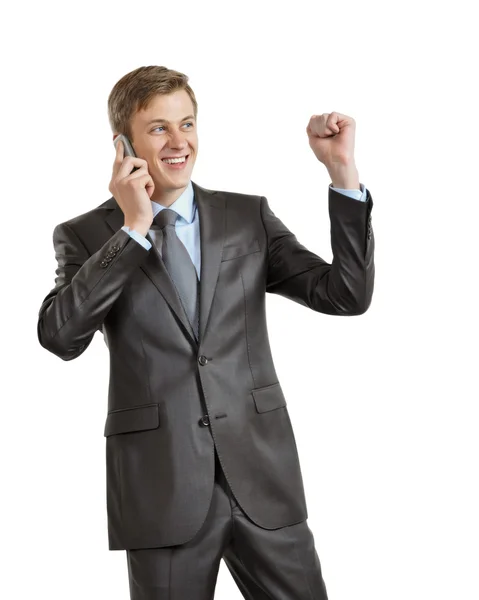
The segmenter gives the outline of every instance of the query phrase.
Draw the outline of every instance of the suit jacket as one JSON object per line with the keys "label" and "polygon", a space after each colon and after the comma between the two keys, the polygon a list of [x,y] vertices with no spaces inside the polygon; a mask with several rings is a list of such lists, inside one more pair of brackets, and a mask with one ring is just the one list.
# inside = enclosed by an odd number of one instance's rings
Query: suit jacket
{"label": "suit jacket", "polygon": [[214,487],[214,449],[215,445],[227,480],[241,508],[260,528],[273,529],[299,523],[308,517],[297,448],[285,397],[274,367],[268,337],[265,307],[265,292],[279,294],[320,313],[342,316],[362,315],[370,305],[374,283],[374,238],[371,225],[372,196],[362,203],[329,188],[332,265],[307,249],[270,209],[266,197],[206,189],[192,182],[200,216],[201,270],[200,293],[200,338],[196,338],[156,247],[147,250],[121,229],[125,218],[114,197],[94,209],[54,227],[53,239],[58,265],[54,287],[44,299],[39,312],[38,339],[42,346],[64,360],[73,360],[85,351],[97,330],[102,331],[110,356],[108,406],[104,431],[106,438],[107,505],[109,550],[118,550],[183,544],[193,538],[205,521]]}

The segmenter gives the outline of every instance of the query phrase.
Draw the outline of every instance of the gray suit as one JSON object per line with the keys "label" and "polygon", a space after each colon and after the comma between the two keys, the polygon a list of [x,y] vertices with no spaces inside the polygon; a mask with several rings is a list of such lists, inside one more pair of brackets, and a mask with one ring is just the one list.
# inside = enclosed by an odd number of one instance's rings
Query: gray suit
{"label": "gray suit", "polygon": [[38,336],[41,345],[64,360],[72,360],[84,352],[98,329],[102,330],[110,355],[110,378],[105,432],[106,439],[109,550],[152,548],[182,544],[192,539],[204,523],[212,497],[216,449],[228,484],[242,510],[259,528],[274,529],[302,522],[308,517],[297,449],[285,398],[273,364],[266,323],[265,293],[276,293],[324,314],[349,316],[363,314],[370,305],[374,284],[374,238],[371,225],[372,197],[361,203],[329,188],[329,211],[331,226],[332,265],[305,248],[271,210],[265,197],[205,189],[192,181],[199,212],[202,265],[200,285],[200,338],[198,344],[167,272],[154,246],[148,251],[122,230],[124,215],[113,197],[94,209],[55,227],[54,244],[58,265],[55,286],[45,298],[39,311]]}

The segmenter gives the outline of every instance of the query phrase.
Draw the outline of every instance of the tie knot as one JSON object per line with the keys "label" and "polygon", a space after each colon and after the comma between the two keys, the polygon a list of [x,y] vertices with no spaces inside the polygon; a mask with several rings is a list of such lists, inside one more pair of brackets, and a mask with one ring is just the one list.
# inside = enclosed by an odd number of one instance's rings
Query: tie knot
{"label": "tie knot", "polygon": [[171,209],[163,209],[155,216],[154,220],[155,224],[162,229],[169,225],[174,225],[176,221],[178,216],[179,216],[177,212]]}

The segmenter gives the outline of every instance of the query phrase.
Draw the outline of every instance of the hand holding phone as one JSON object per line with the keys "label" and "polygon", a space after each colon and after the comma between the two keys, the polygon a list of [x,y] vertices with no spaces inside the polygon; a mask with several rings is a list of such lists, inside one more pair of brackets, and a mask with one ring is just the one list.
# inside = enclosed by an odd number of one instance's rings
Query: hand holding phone
{"label": "hand holding phone", "polygon": [[154,183],[148,171],[148,165],[146,160],[136,157],[133,147],[129,139],[123,135],[118,135],[114,141],[116,152],[111,180],[109,186],[109,190],[117,201],[125,216],[125,225],[146,236],[153,220],[153,216],[150,198],[154,191]]}

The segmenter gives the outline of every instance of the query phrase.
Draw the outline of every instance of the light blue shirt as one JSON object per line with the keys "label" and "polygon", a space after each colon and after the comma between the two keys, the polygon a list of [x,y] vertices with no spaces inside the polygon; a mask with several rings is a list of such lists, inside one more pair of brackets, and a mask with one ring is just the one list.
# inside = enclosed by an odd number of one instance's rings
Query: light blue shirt
{"label": "light blue shirt", "polygon": [[[178,238],[182,241],[186,248],[196,269],[199,280],[201,268],[200,241],[199,218],[196,202],[194,198],[194,191],[191,180],[179,198],[168,207],[166,207],[156,202],[151,201],[154,218],[162,209],[169,208],[180,214],[175,223],[175,228]],[[360,190],[356,189],[349,189],[335,188],[330,184],[331,189],[355,199],[361,201],[365,202],[367,194],[364,184],[360,184]],[[121,228],[128,232],[130,236],[147,249],[151,250],[151,243],[140,233],[130,229],[127,225]],[[158,228],[150,228],[149,233],[161,256],[161,241],[159,237],[161,234]]]}

